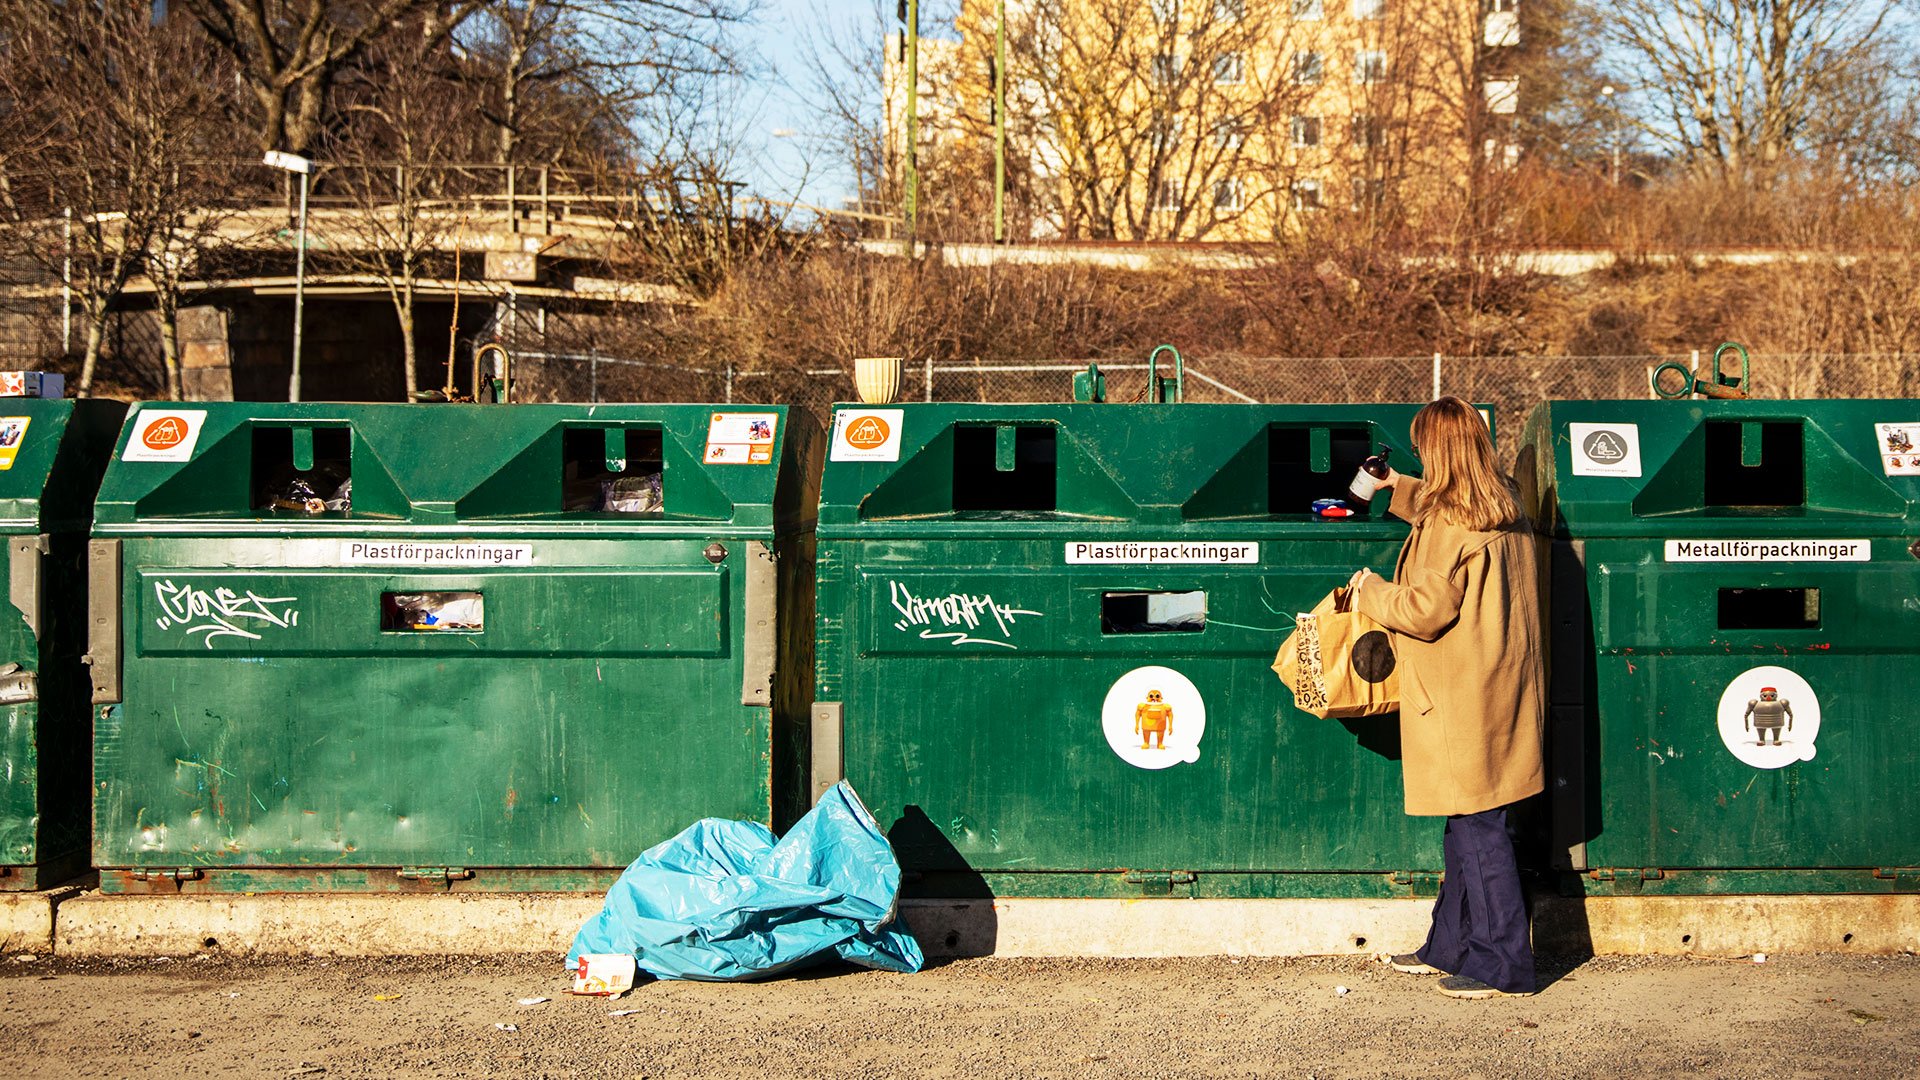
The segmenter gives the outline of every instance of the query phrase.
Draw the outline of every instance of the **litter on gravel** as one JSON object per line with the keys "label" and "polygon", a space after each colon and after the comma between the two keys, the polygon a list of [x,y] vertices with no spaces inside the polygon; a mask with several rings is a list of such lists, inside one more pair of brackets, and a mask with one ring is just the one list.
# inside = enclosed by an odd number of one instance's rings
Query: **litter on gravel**
{"label": "litter on gravel", "polygon": [[535,996],[518,999],[517,1004],[523,1007],[532,1006],[548,1002],[550,998],[542,996]]}
{"label": "litter on gravel", "polygon": [[516,1032],[520,1029],[514,1024],[500,1022],[496,1022],[493,1026],[497,1029],[504,1032]]}

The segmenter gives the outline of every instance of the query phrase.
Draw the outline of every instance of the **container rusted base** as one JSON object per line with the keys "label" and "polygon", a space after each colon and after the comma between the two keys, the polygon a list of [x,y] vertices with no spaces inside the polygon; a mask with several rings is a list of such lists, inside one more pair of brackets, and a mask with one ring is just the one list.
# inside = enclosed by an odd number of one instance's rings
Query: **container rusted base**
{"label": "container rusted base", "polygon": [[353,867],[145,868],[118,867],[100,870],[99,891],[109,895],[203,895],[275,893],[482,893],[605,892],[625,869],[620,867],[570,868]]}

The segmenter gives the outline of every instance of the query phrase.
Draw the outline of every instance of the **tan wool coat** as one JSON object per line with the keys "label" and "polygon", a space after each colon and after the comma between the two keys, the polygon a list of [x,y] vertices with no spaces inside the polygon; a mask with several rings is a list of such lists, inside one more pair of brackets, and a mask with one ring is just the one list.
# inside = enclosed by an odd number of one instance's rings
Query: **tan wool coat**
{"label": "tan wool coat", "polygon": [[1401,737],[1406,814],[1450,815],[1474,813],[1510,804],[1545,790],[1542,745],[1545,697],[1535,547],[1530,527],[1523,521],[1500,531],[1479,532],[1437,521],[1424,521],[1418,506],[1420,480],[1399,478],[1388,511],[1413,525],[1389,581],[1369,574],[1359,589],[1355,606],[1393,632],[1401,689]]}

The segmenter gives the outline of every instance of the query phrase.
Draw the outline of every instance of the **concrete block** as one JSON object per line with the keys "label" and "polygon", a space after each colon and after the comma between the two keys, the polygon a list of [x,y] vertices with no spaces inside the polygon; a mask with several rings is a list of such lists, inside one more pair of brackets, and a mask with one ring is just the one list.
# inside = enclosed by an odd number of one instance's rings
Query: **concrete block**
{"label": "concrete block", "polygon": [[22,892],[0,892],[0,953],[9,956],[21,953],[51,954],[55,946],[55,910],[60,903],[79,894],[78,888],[55,888],[57,889]]}

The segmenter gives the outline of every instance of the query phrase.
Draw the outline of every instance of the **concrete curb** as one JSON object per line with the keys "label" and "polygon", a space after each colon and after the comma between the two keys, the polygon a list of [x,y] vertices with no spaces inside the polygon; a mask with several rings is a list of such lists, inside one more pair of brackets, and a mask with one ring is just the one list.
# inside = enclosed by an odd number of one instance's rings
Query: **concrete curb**
{"label": "concrete curb", "polygon": [[[210,949],[233,954],[355,956],[564,952],[578,926],[601,908],[600,894],[284,894],[193,896],[106,895],[68,891],[0,896],[0,946],[11,951],[51,951],[74,958],[186,955]],[[1115,957],[1362,955],[1417,947],[1426,934],[1432,900],[1001,899],[903,901],[902,916],[930,957]],[[1534,934],[1538,949],[1560,954],[1746,956],[1757,952],[1882,954],[1920,951],[1920,895],[1826,895],[1808,896],[1536,898]]]}
{"label": "concrete curb", "polygon": [[81,891],[78,887],[63,887],[50,890],[27,892],[0,892],[0,953],[11,955],[20,953],[47,954],[55,951],[55,916],[57,905],[66,899],[79,895]]}
{"label": "concrete curb", "polygon": [[90,893],[58,904],[55,922],[56,952],[63,957],[182,955],[210,949],[237,954],[360,956],[566,952],[577,928],[603,906],[601,894],[278,894],[199,896],[136,896]]}

